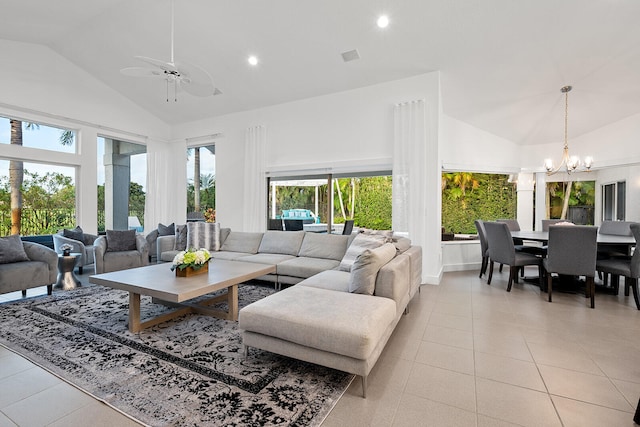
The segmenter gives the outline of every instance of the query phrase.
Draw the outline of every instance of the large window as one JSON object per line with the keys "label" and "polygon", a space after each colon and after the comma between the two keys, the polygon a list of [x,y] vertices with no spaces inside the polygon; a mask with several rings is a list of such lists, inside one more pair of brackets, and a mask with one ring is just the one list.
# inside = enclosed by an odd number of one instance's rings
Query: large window
{"label": "large window", "polygon": [[442,227],[446,233],[465,234],[471,234],[476,233],[474,221],[480,219],[489,221],[501,218],[515,218],[517,197],[516,190],[516,183],[511,180],[509,175],[465,172],[444,172],[442,176]]}
{"label": "large window", "polygon": [[626,181],[619,181],[617,182],[602,185],[602,217],[604,221],[625,221],[626,201]]}
{"label": "large window", "polygon": [[297,217],[307,223],[313,222],[327,228],[340,232],[345,221],[353,220],[356,227],[379,229],[392,229],[392,183],[391,176],[385,173],[370,173],[366,174],[352,174],[309,176],[298,176],[282,178],[270,178],[269,183],[268,219],[289,219]]}
{"label": "large window", "polygon": [[[0,117],[0,144],[13,145],[16,149],[11,154],[13,159],[0,159],[0,235],[16,234],[29,235],[52,233],[63,227],[75,224],[75,168],[42,163],[47,156],[32,149],[71,152],[76,152],[75,132],[71,130],[13,118]],[[22,149],[27,146],[30,150]]]}
{"label": "large window", "polygon": [[[75,186],[74,182],[75,172],[74,168],[45,164],[22,162],[21,209],[12,209],[10,177],[10,161],[0,159],[0,236],[6,236],[11,234],[34,235],[56,233],[59,229],[75,227]],[[12,228],[12,215],[17,226]]]}
{"label": "large window", "polygon": [[146,176],[147,172],[146,159],[146,146],[106,137],[99,137],[97,142],[98,204],[98,231],[102,232],[108,229],[120,230],[135,229],[142,232],[144,224],[144,214],[146,193]]}
{"label": "large window", "polygon": [[565,219],[575,224],[586,225],[594,225],[594,219],[595,193],[596,185],[595,181],[566,181],[562,182],[548,182],[546,196],[547,216],[542,218],[559,219]]}

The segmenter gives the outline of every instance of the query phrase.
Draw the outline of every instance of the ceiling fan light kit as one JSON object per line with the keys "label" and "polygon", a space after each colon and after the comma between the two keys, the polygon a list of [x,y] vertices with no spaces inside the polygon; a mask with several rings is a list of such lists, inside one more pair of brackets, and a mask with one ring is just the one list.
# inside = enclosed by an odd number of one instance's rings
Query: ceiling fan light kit
{"label": "ceiling fan light kit", "polygon": [[128,76],[159,78],[165,80],[167,93],[166,100],[168,103],[169,99],[170,87],[173,87],[174,101],[177,101],[177,95],[180,89],[194,96],[203,97],[211,96],[223,93],[215,87],[212,79],[206,70],[193,64],[182,62],[175,62],[174,57],[174,1],[171,2],[171,30],[170,61],[168,62],[143,56],[135,56],[135,58],[152,66],[154,68],[142,67],[128,67],[120,70],[121,73]]}

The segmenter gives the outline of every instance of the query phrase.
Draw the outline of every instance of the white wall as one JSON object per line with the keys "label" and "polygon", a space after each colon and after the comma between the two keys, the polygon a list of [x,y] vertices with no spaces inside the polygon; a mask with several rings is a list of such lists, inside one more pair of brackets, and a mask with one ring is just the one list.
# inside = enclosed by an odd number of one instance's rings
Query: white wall
{"label": "white wall", "polygon": [[[275,174],[289,172],[300,173],[304,171],[322,173],[329,171],[370,170],[391,169],[393,149],[393,105],[400,102],[423,99],[437,112],[439,107],[439,73],[430,73],[415,77],[372,86],[234,114],[198,121],[175,127],[172,137],[181,140],[219,133],[216,143],[217,216],[222,225],[240,230],[243,226],[243,215],[253,214],[243,209],[243,162],[245,130],[250,126],[263,125],[267,130],[267,171]],[[441,272],[440,224],[430,224],[434,237],[433,247],[425,248],[425,257],[430,263],[424,273],[425,280],[436,283],[439,279]],[[429,199],[434,201],[433,209],[439,211],[438,199],[439,177],[439,170],[434,185],[428,186]],[[437,154],[439,147],[432,147]]]}
{"label": "white wall", "polygon": [[[101,134],[149,145],[166,139],[170,133],[170,127],[45,46],[0,40],[0,55],[3,59],[0,69],[0,115],[45,123],[78,131],[78,150],[75,154],[29,149],[25,147],[11,147],[0,143],[0,158],[19,158],[30,161],[72,166],[76,168],[78,209],[77,214],[78,223],[88,232],[95,232],[97,225],[97,198],[96,137]],[[181,176],[186,176],[186,166]],[[152,198],[158,195],[150,194]]]}

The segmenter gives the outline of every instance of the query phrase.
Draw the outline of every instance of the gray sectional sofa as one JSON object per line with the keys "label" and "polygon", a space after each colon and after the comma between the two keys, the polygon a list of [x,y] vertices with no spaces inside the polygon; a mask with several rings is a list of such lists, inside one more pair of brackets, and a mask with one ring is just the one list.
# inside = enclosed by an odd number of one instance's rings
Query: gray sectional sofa
{"label": "gray sectional sofa", "polygon": [[[348,250],[358,235],[347,236],[296,231],[268,231],[264,233],[238,232],[221,228],[220,236],[221,246],[220,251],[211,252],[213,258],[272,264],[276,265],[276,273],[261,277],[276,284],[276,288],[283,284],[296,284],[240,309],[238,326],[242,332],[245,355],[249,356],[249,348],[256,348],[362,376],[362,395],[366,397],[367,376],[375,364],[402,315],[408,312],[408,304],[419,289],[422,277],[422,249],[403,237],[387,238],[392,241],[367,251],[356,258],[352,267],[344,268],[342,264],[354,250]],[[178,251],[175,247],[175,236],[160,236],[157,241],[158,260],[170,262]]]}

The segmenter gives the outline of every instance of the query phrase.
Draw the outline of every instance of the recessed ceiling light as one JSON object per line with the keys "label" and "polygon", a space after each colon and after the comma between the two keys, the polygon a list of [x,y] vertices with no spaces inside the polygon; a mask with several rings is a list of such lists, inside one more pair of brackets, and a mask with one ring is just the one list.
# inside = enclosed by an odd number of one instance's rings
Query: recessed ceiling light
{"label": "recessed ceiling light", "polygon": [[258,59],[257,57],[252,55],[248,57],[248,62],[250,65],[255,66],[258,64]]}
{"label": "recessed ceiling light", "polygon": [[388,16],[384,15],[382,15],[378,18],[377,23],[378,27],[381,28],[386,28],[389,24],[389,20]]}

